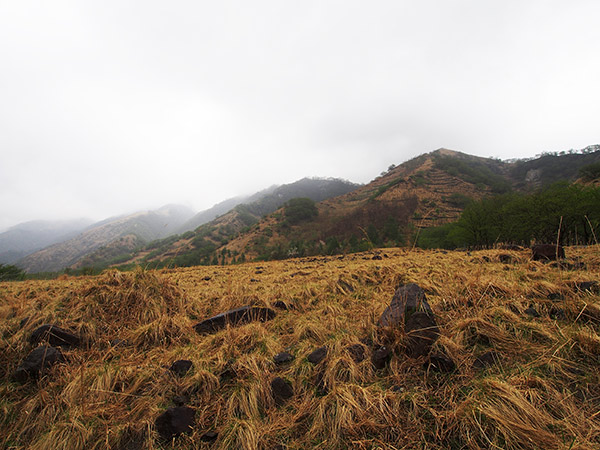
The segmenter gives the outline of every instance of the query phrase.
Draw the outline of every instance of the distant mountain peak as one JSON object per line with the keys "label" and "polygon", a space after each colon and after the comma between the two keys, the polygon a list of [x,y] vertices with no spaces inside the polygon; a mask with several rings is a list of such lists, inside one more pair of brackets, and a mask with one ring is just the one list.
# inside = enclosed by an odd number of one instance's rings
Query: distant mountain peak
{"label": "distant mountain peak", "polygon": [[454,156],[463,154],[465,153],[461,152],[458,151],[445,148],[440,148],[431,153],[437,153],[446,156]]}

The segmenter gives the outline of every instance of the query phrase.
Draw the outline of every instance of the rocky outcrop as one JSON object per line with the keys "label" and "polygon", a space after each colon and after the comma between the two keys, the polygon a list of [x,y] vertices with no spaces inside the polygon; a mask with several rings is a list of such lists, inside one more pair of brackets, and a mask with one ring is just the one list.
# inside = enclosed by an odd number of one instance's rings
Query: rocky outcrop
{"label": "rocky outcrop", "polygon": [[307,360],[311,363],[316,365],[317,364],[318,364],[326,357],[328,352],[327,347],[323,346],[318,348],[312,352],[307,356]]}
{"label": "rocky outcrop", "polygon": [[45,324],[33,331],[29,339],[30,343],[34,345],[38,344],[41,342],[47,342],[50,346],[73,347],[78,347],[82,341],[80,337],[58,326],[50,324]]}
{"label": "rocky outcrop", "polygon": [[536,261],[545,261],[561,259],[565,258],[565,253],[563,247],[559,245],[551,244],[537,244],[532,247],[532,259]]}
{"label": "rocky outcrop", "polygon": [[416,312],[409,317],[405,324],[406,340],[406,350],[407,354],[413,357],[417,357],[427,355],[435,342],[439,336],[439,331],[433,314],[428,314],[424,312]]}
{"label": "rocky outcrop", "polygon": [[162,440],[166,441],[170,441],[174,438],[184,433],[189,433],[192,429],[195,423],[195,410],[189,407],[183,406],[168,408],[165,412],[158,416],[155,422],[155,427]]}
{"label": "rocky outcrop", "polygon": [[385,346],[380,346],[373,351],[371,357],[371,362],[374,368],[377,370],[384,369],[389,362],[391,358],[392,354],[389,348]]}
{"label": "rocky outcrop", "polygon": [[413,283],[401,286],[396,291],[389,306],[385,309],[378,322],[378,325],[386,327],[388,326],[397,327],[404,324],[408,316],[419,311],[423,311],[428,314],[433,315],[430,306],[427,302],[425,292],[416,284]]}
{"label": "rocky outcrop", "polygon": [[274,356],[274,361],[277,366],[282,365],[290,362],[294,360],[294,356],[288,352],[281,352]]}
{"label": "rocky outcrop", "polygon": [[46,371],[57,363],[65,361],[60,349],[53,347],[44,345],[35,349],[23,360],[14,373],[13,378],[17,381],[24,382],[31,378],[38,378],[43,375]]}
{"label": "rocky outcrop", "polygon": [[426,298],[424,290],[416,284],[413,283],[401,286],[397,289],[389,306],[385,309],[378,322],[380,327],[393,327],[404,328],[406,335],[405,345],[407,354],[414,357],[426,355],[439,336],[439,332],[433,312]]}
{"label": "rocky outcrop", "polygon": [[452,372],[456,370],[456,364],[450,357],[445,354],[441,353],[435,353],[430,355],[424,365],[424,370],[430,370],[436,372],[442,372],[447,373]]}
{"label": "rocky outcrop", "polygon": [[194,326],[195,331],[201,334],[217,332],[229,325],[234,326],[240,325],[254,321],[259,321],[264,322],[273,319],[276,315],[275,311],[269,308],[249,306],[245,306],[237,309],[227,311],[207,319],[199,323]]}
{"label": "rocky outcrop", "polygon": [[174,362],[173,362],[169,369],[171,372],[180,377],[182,377],[186,375],[189,370],[193,367],[193,365],[192,361],[188,360],[178,360]]}
{"label": "rocky outcrop", "polygon": [[271,389],[273,397],[277,405],[279,406],[283,404],[293,396],[294,394],[293,388],[289,382],[280,377],[277,377],[272,380],[271,385]]}

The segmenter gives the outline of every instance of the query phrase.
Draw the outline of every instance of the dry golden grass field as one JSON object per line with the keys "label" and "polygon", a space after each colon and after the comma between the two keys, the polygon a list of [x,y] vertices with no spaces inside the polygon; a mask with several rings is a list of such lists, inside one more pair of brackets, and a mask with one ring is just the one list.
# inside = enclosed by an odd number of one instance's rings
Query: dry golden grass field
{"label": "dry golden grass field", "polygon": [[[313,449],[600,449],[600,296],[596,287],[587,292],[577,288],[577,281],[600,281],[600,248],[566,248],[569,267],[530,261],[530,251],[437,252],[386,248],[373,260],[373,253],[227,266],[210,266],[156,271],[106,272],[96,277],[64,277],[50,281],[1,282],[0,286],[0,449]],[[400,284],[415,282],[425,290],[441,332],[431,351],[446,355],[457,365],[453,372],[438,372],[423,364],[427,359],[406,356],[404,329],[379,331],[376,322]],[[17,383],[12,374],[34,347],[29,341],[30,334],[41,324],[55,324],[86,338],[84,346],[63,349],[64,359],[38,378]],[[271,307],[278,313],[273,320],[247,324],[200,336],[192,327],[207,317],[245,305]],[[154,420],[168,409],[183,403],[196,411],[192,429],[167,443],[159,438]],[[387,367],[376,370],[370,356],[377,344],[386,344],[393,352]],[[276,376],[288,381],[294,391],[290,399],[275,401],[270,384]],[[173,362],[181,359],[192,360],[193,368],[181,377],[168,370]],[[325,360],[313,366],[306,356],[321,345],[329,348]],[[347,347],[362,342],[366,358],[356,363]],[[272,358],[284,350],[294,355],[293,361],[278,366]],[[284,301],[289,310],[273,308],[275,301]],[[501,253],[512,255],[512,261],[500,262]]]}

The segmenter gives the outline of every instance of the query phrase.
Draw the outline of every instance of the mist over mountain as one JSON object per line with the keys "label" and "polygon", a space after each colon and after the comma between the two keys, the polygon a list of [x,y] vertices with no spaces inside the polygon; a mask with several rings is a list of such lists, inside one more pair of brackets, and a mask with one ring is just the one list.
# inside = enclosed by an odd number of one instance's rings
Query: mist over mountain
{"label": "mist over mountain", "polygon": [[[245,198],[243,203],[239,203],[223,214],[208,222],[202,224],[192,231],[187,231],[180,235],[174,235],[150,243],[142,247],[131,244],[97,248],[69,266],[73,268],[92,267],[105,267],[109,265],[144,258],[151,260],[157,255],[161,257],[176,257],[181,254],[186,264],[206,262],[205,257],[231,236],[241,232],[249,226],[256,223],[264,216],[275,211],[292,198],[305,197],[317,202],[329,198],[338,196],[352,191],[361,185],[344,180],[332,178],[304,178],[295,182],[278,186],[271,186]],[[237,203],[237,198],[224,201],[209,210],[199,213],[187,222],[182,228],[186,228],[195,221],[204,220],[226,206]]]}
{"label": "mist over mountain", "polygon": [[[538,189],[559,180],[575,181],[582,168],[600,161],[600,146],[594,145],[578,151],[547,153],[535,158],[505,161],[495,158],[486,158],[446,149],[423,154],[399,165],[392,165],[366,186],[334,178],[304,178],[289,184],[271,186],[253,194],[230,198],[196,214],[187,207],[171,204],[158,209],[108,218],[90,225],[88,221],[32,222],[13,227],[0,235],[0,262],[17,264],[30,273],[89,267],[101,268],[117,264],[151,263],[160,265],[168,261],[177,265],[209,264],[238,262],[247,258],[271,259],[296,254],[298,246],[304,254],[319,254],[323,252],[358,251],[364,248],[365,239],[372,245],[403,245],[415,229],[439,226],[457,219],[469,200],[516,190],[523,191]],[[305,197],[316,203],[317,215],[312,219],[290,226],[284,211],[273,214],[292,199]]]}
{"label": "mist over mountain", "polygon": [[[144,248],[148,243],[182,233],[189,232],[232,211],[237,207],[241,208],[246,221],[249,216],[252,223],[258,221],[263,215],[274,211],[289,199],[295,197],[309,197],[317,201],[351,191],[359,185],[347,181],[335,179],[305,178],[295,182],[279,186],[272,186],[250,195],[231,198],[223,201],[206,210],[195,214],[192,210],[184,206],[172,204],[166,205],[156,210],[139,212],[111,217],[94,223],[86,222],[68,234],[57,236],[51,241],[39,241],[37,245],[24,246],[10,240],[20,234],[15,231],[5,234],[6,262],[15,263],[29,273],[58,271],[68,268],[78,268],[102,264]],[[33,225],[22,224],[15,229],[30,228]]]}
{"label": "mist over mountain", "polygon": [[72,238],[93,223],[91,219],[83,219],[51,221],[38,220],[27,222],[16,225],[1,233],[0,234],[0,263],[9,264],[13,263],[29,254],[53,244]]}
{"label": "mist over mountain", "polygon": [[196,229],[199,226],[210,221],[227,212],[239,204],[243,203],[249,196],[238,196],[223,201],[216,204],[211,208],[201,211],[196,214],[182,225],[177,232],[182,233]]}
{"label": "mist over mountain", "polygon": [[175,205],[166,205],[156,210],[139,212],[132,214],[104,220],[91,225],[79,234],[71,238],[45,248],[18,260],[16,264],[28,272],[40,272],[57,271],[74,264],[89,253],[97,250],[102,247],[109,253],[122,253],[125,249],[130,250],[141,246],[147,242],[167,236],[171,234],[193,215],[193,211],[185,206]]}

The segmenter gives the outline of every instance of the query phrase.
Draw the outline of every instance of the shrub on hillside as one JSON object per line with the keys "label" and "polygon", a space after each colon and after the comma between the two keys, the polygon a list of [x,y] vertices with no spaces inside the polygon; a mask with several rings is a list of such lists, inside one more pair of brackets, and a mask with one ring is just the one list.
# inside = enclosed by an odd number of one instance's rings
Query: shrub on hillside
{"label": "shrub on hillside", "polygon": [[600,179],[600,161],[592,164],[587,165],[581,168],[579,172],[580,177],[586,181],[591,181],[595,180]]}
{"label": "shrub on hillside", "polygon": [[477,161],[468,161],[448,156],[437,155],[435,159],[435,167],[451,175],[482,187],[486,186],[490,188],[493,193],[504,193],[510,191],[510,183],[501,175],[490,169],[485,163]]}
{"label": "shrub on hillside", "polygon": [[284,206],[285,221],[292,225],[293,225],[312,218],[318,216],[318,210],[314,201],[309,198],[292,198]]}
{"label": "shrub on hillside", "polygon": [[464,209],[472,200],[471,198],[461,193],[455,192],[449,196],[442,199],[447,202],[447,203],[458,208]]}
{"label": "shrub on hillside", "polygon": [[24,280],[25,276],[25,272],[21,269],[16,266],[12,265],[8,265],[0,264],[0,281]]}

